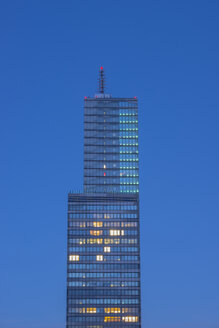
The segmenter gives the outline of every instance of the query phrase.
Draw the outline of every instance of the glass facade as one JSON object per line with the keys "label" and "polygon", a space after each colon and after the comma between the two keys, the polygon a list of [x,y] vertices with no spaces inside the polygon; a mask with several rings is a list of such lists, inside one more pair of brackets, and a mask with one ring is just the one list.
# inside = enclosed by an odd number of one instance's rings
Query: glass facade
{"label": "glass facade", "polygon": [[104,79],[103,69],[101,66],[99,84],[100,93],[91,98],[85,97],[84,112],[84,192],[80,194],[69,193],[68,198],[68,229],[67,262],[67,311],[66,328],[113,328],[118,327],[141,328],[140,264],[139,189],[138,144],[138,103],[136,98],[114,98],[110,95],[104,93]]}
{"label": "glass facade", "polygon": [[139,174],[138,151],[138,106],[136,98],[110,98],[86,98],[84,108],[84,190],[87,192],[110,192],[139,193]]}
{"label": "glass facade", "polygon": [[76,327],[96,328],[113,327],[140,327],[141,316],[140,311],[140,261],[139,238],[139,211],[138,196],[134,194],[130,195],[124,194],[94,194],[69,194],[68,205],[68,240],[67,283],[67,328]]}

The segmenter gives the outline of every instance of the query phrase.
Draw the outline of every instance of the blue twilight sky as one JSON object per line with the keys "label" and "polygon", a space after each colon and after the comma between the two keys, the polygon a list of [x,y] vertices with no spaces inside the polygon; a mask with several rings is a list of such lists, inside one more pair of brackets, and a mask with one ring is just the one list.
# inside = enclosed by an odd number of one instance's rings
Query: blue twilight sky
{"label": "blue twilight sky", "polygon": [[219,328],[219,208],[218,204],[219,188],[219,98],[218,94],[219,84],[219,0],[165,0],[132,1],[20,0],[0,0],[0,7],[0,136],[1,150],[0,173],[1,222],[0,227],[0,328],[65,328],[67,192],[71,189],[76,190],[81,189],[83,181],[83,97],[95,94],[97,87],[97,76],[100,65],[104,66],[107,77],[108,91],[115,96],[139,97],[140,141],[142,292],[142,304],[143,328]]}

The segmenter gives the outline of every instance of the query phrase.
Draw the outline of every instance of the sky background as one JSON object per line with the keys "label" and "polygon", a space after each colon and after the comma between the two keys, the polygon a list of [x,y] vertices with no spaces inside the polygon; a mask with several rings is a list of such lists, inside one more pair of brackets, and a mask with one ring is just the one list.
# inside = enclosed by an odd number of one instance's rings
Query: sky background
{"label": "sky background", "polygon": [[103,64],[107,77],[107,91],[116,96],[139,97],[141,235],[142,287],[142,328],[219,328],[219,205],[219,154],[218,150],[219,134],[219,41],[219,1],[174,0],[114,1],[0,0],[0,9],[0,200],[0,328],[65,328],[67,195],[69,191],[82,189],[83,159],[83,96],[93,96],[97,89],[98,68]]}

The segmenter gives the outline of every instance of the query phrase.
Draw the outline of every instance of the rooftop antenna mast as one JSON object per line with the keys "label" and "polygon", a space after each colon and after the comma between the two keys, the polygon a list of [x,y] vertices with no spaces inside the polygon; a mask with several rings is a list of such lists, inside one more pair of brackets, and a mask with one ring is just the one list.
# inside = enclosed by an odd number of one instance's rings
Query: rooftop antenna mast
{"label": "rooftop antenna mast", "polygon": [[99,72],[99,76],[98,80],[99,84],[98,92],[101,94],[104,94],[105,90],[105,76],[104,71],[102,66],[101,65]]}

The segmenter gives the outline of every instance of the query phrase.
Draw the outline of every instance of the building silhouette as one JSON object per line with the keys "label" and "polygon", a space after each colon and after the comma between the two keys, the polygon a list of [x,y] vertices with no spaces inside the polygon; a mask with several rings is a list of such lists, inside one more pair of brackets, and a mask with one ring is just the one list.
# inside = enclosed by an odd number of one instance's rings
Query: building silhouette
{"label": "building silhouette", "polygon": [[140,267],[139,186],[138,137],[138,101],[136,97],[130,98],[114,98],[109,94],[105,93],[105,82],[104,71],[101,66],[99,73],[99,85],[98,92],[93,98],[85,97],[84,102],[84,189],[83,193],[68,193],[68,227],[67,272],[67,311],[66,328],[72,328],[109,328],[122,327],[137,328],[141,327]]}

